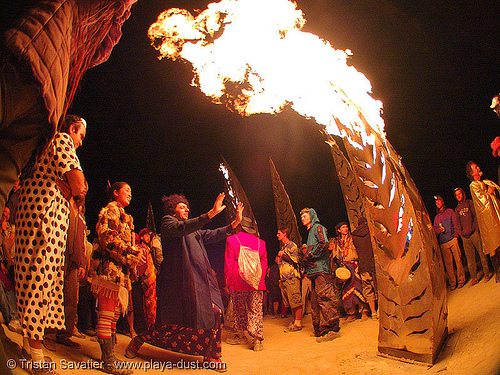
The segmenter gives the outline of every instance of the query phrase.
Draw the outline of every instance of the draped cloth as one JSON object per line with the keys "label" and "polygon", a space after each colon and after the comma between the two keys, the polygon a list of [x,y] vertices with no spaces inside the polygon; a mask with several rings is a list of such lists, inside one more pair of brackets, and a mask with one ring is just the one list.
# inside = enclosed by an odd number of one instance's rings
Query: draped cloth
{"label": "draped cloth", "polygon": [[[488,180],[483,180],[481,181],[472,181],[470,185],[470,189],[475,208],[483,246],[483,252],[486,254],[494,254],[495,250],[500,246],[500,201],[498,197],[500,196],[500,187],[492,181]],[[494,194],[488,194],[488,186],[492,186],[496,189]]]}
{"label": "draped cloth", "polygon": [[345,282],[342,288],[342,300],[345,310],[348,312],[357,305],[362,305],[366,302],[365,298],[362,293],[362,282],[359,274],[358,265],[358,261],[344,261],[343,264],[349,269],[351,273],[351,277],[347,280]]}

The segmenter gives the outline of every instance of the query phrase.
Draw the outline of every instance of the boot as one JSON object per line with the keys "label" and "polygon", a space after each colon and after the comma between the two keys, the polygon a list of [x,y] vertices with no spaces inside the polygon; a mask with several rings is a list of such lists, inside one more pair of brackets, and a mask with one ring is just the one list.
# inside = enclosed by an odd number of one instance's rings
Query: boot
{"label": "boot", "polygon": [[102,371],[110,374],[119,375],[131,375],[134,371],[127,369],[123,369],[115,367],[115,363],[117,360],[114,354],[114,348],[113,337],[107,338],[97,338],[100,345],[102,354],[101,359],[103,363],[102,366]]}
{"label": "boot", "polygon": [[141,336],[135,336],[130,342],[127,347],[125,351],[125,357],[131,359],[135,358],[139,349],[143,345],[144,341],[139,337]]}

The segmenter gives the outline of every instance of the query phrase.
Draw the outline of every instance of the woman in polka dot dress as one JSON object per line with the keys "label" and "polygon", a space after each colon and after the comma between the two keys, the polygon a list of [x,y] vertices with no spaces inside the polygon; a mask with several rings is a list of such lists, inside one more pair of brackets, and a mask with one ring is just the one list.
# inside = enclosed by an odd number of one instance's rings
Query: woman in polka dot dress
{"label": "woman in polka dot dress", "polygon": [[[54,136],[35,163],[33,175],[23,180],[18,205],[16,232],[15,276],[17,301],[23,333],[23,355],[32,357],[33,361],[40,363],[44,360],[42,345],[45,329],[50,328],[63,329],[65,325],[63,302],[63,273],[64,255],[68,225],[69,197],[84,194],[86,190],[85,179],[75,150],[81,145],[86,133],[86,121],[77,116],[68,115],[63,122],[61,131]],[[48,369],[41,368],[33,373],[42,374],[51,373]]]}

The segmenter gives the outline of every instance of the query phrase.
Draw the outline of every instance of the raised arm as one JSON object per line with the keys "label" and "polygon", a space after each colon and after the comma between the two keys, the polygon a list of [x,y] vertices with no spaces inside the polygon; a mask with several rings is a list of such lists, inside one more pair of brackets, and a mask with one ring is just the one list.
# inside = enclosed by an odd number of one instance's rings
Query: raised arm
{"label": "raised arm", "polygon": [[225,197],[225,193],[220,193],[217,197],[213,207],[207,214],[210,219],[217,215],[225,209],[226,207],[223,203],[223,201]]}
{"label": "raised arm", "polygon": [[239,202],[236,212],[236,217],[230,225],[213,230],[208,229],[201,231],[201,235],[205,244],[215,243],[223,239],[227,236],[234,232],[234,231],[240,223],[242,219],[243,204]]}
{"label": "raised arm", "polygon": [[167,215],[163,217],[161,225],[161,233],[164,238],[170,238],[181,237],[185,236],[202,228],[206,224],[211,221],[210,220],[209,216],[206,212],[198,217],[192,218],[185,220],[181,220],[171,215]]}

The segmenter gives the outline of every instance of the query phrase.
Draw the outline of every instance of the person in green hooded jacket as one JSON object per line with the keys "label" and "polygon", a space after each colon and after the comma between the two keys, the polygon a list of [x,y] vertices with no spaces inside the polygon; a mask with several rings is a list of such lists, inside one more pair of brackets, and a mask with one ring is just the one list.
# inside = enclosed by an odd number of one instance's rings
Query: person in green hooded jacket
{"label": "person in green hooded jacket", "polygon": [[304,255],[303,260],[307,276],[311,281],[311,296],[312,316],[314,331],[317,342],[331,341],[339,336],[338,332],[340,329],[339,322],[340,312],[340,302],[335,292],[330,273],[329,260],[328,240],[326,228],[321,225],[314,209],[310,208],[305,208],[299,212],[303,224],[308,230],[307,246],[304,251]]}

